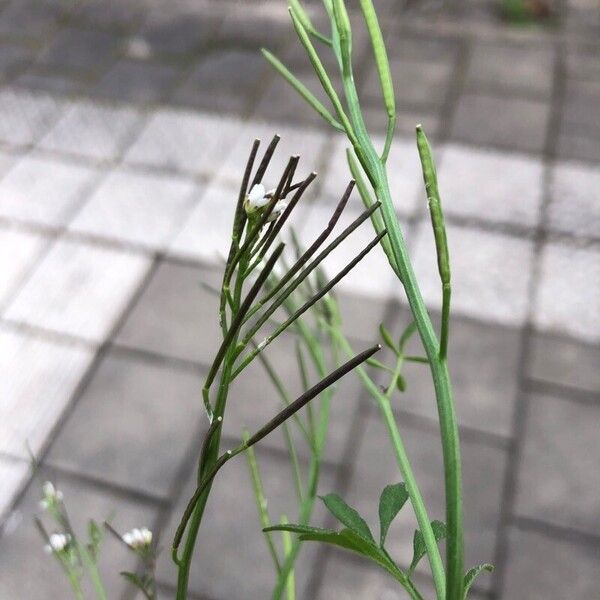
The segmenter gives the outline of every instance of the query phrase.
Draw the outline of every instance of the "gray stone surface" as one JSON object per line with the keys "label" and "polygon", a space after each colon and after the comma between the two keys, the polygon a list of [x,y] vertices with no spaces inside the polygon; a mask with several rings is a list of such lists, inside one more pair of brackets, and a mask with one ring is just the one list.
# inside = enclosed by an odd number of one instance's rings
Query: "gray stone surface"
{"label": "gray stone surface", "polygon": [[118,343],[163,355],[201,362],[207,365],[212,359],[217,347],[219,331],[218,320],[218,299],[209,291],[202,287],[203,282],[218,290],[223,277],[220,271],[167,263],[163,263],[159,267],[116,337]]}
{"label": "gray stone surface", "polygon": [[[123,495],[111,493],[98,487],[79,482],[44,469],[34,480],[12,514],[0,542],[0,596],[7,598],[23,597],[33,600],[42,600],[50,595],[59,598],[69,597],[71,593],[67,580],[57,563],[45,554],[41,537],[33,522],[33,515],[43,516],[38,504],[41,497],[41,485],[47,479],[52,479],[63,493],[71,522],[76,533],[84,540],[87,533],[87,521],[92,518],[99,522],[108,519],[117,530],[124,532],[134,527],[145,526],[153,521],[157,508],[137,498],[135,502]],[[118,572],[135,568],[135,558],[116,540],[109,535],[104,542],[99,567],[109,598],[117,598],[128,587]],[[52,533],[57,529],[45,516],[43,521]],[[85,597],[92,597],[93,593],[86,581],[84,588]]]}
{"label": "gray stone surface", "polygon": [[118,484],[126,488],[168,498],[177,480],[178,470],[189,449],[199,447],[202,432],[205,428],[206,418],[200,397],[201,381],[200,373],[173,368],[159,361],[149,362],[112,350],[105,356],[72,413],[64,423],[48,457],[49,462],[78,473]]}
{"label": "gray stone surface", "polygon": [[544,144],[547,122],[550,112],[549,103],[535,100],[528,100],[515,97],[498,97],[490,95],[471,93],[464,93],[459,102],[452,126],[452,138],[458,141],[512,150],[535,152],[541,152]]}
{"label": "gray stone surface", "polygon": [[595,579],[600,559],[598,547],[582,545],[550,538],[540,533],[512,529],[510,537],[510,559],[502,598],[509,600],[518,600],[522,598],[533,600],[561,600],[565,597],[582,599],[592,597],[596,592]]}
{"label": "gray stone surface", "polygon": [[600,476],[597,467],[600,452],[596,442],[598,427],[600,423],[600,409],[597,403],[586,404],[574,403],[564,399],[535,395],[530,398],[528,416],[528,433],[524,441],[522,464],[519,470],[518,495],[516,510],[517,514],[590,533],[599,534],[600,500],[597,493],[600,483]]}

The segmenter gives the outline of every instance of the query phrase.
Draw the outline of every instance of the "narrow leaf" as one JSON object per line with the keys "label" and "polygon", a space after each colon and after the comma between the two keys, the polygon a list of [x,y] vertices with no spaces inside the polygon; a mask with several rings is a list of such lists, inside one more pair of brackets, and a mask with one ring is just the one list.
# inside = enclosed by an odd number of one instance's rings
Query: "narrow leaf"
{"label": "narrow leaf", "polygon": [[408,493],[404,483],[398,483],[386,486],[383,490],[380,496],[379,503],[380,535],[380,546],[383,547],[390,526],[393,520],[405,504],[408,498]]}
{"label": "narrow leaf", "polygon": [[333,116],[328,110],[298,78],[290,72],[288,68],[276,57],[270,52],[264,48],[260,51],[267,60],[301,96],[323,119],[338,131],[344,132],[344,128]]}
{"label": "narrow leaf", "polygon": [[400,374],[397,377],[396,383],[397,387],[400,392],[405,392],[407,386],[405,378]]}
{"label": "narrow leaf", "polygon": [[293,9],[296,13],[300,21],[306,30],[312,35],[320,41],[330,46],[332,45],[332,41],[322,34],[315,28],[310,19],[310,18],[304,9],[299,0],[289,0],[289,4]]}
{"label": "narrow leaf", "polygon": [[393,351],[396,356],[400,356],[400,353],[394,342],[392,337],[390,333],[382,322],[379,327],[380,334],[385,344]]}
{"label": "narrow leaf", "polygon": [[406,328],[402,334],[399,341],[399,348],[401,352],[403,351],[405,346],[417,329],[416,322],[412,321]]}
{"label": "narrow leaf", "polygon": [[464,600],[466,600],[470,589],[476,578],[484,571],[493,572],[494,566],[488,563],[484,563],[486,564],[481,564],[470,569],[465,576],[464,581]]}
{"label": "narrow leaf", "polygon": [[328,509],[338,521],[368,541],[374,541],[374,539],[368,525],[355,509],[351,507],[337,494],[329,494],[321,498]]}
{"label": "narrow leaf", "polygon": [[[420,530],[416,530],[414,535],[413,544],[413,558],[409,570],[409,575],[413,572],[419,562],[427,552],[425,542],[422,534]],[[435,520],[431,522],[433,532],[436,542],[438,542],[446,537],[446,526],[443,522]]]}
{"label": "narrow leaf", "polygon": [[345,77],[351,76],[352,69],[351,64],[352,38],[351,26],[348,14],[346,9],[344,0],[333,0],[333,15],[338,36],[342,68]]}

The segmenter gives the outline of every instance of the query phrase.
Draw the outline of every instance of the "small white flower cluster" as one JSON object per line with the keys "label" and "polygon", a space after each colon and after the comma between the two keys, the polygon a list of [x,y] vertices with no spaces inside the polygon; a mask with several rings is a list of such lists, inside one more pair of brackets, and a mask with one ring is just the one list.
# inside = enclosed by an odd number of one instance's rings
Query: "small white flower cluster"
{"label": "small white flower cluster", "polygon": [[43,484],[42,489],[44,498],[40,502],[40,506],[43,510],[47,510],[51,505],[55,505],[63,500],[63,494],[60,490],[56,489],[53,483],[49,481],[47,481]]}
{"label": "small white flower cluster", "polygon": [[61,552],[66,549],[71,540],[71,536],[68,534],[54,533],[49,536],[49,543],[44,546],[44,550],[49,554],[53,553],[53,552],[57,553]]}
{"label": "small white flower cluster", "polygon": [[[247,214],[250,215],[263,208],[270,202],[276,190],[267,191],[264,185],[260,183],[254,185],[248,194],[244,205]],[[278,200],[275,205],[269,217],[268,222],[276,220],[283,212],[287,206],[287,203],[283,200]]]}
{"label": "small white flower cluster", "polygon": [[146,528],[139,529],[135,528],[126,533],[122,537],[123,541],[134,550],[140,550],[149,547],[152,542],[153,537],[152,532]]}

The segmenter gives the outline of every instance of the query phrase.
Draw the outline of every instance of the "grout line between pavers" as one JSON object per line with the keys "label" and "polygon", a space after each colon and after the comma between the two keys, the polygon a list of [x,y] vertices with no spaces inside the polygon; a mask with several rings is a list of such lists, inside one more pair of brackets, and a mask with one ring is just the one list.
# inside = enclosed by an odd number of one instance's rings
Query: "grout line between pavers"
{"label": "grout line between pavers", "polygon": [[538,533],[553,540],[569,542],[578,545],[590,546],[592,548],[600,550],[600,533],[585,531],[559,525],[540,519],[518,515],[515,515],[511,521],[513,526],[521,531]]}

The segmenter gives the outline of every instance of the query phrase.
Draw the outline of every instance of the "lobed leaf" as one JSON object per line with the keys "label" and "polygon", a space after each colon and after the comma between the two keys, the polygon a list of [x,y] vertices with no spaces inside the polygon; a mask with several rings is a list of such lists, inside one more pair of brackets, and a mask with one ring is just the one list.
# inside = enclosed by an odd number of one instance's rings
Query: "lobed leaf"
{"label": "lobed leaf", "polygon": [[355,509],[351,507],[337,494],[329,494],[320,498],[327,508],[338,521],[360,536],[364,539],[373,543],[374,539],[368,525]]}
{"label": "lobed leaf", "polygon": [[476,578],[484,571],[493,572],[494,566],[488,563],[484,563],[476,566],[470,569],[467,573],[464,578],[464,600],[466,600],[470,589]]}
{"label": "lobed leaf", "polygon": [[[423,536],[420,530],[416,530],[414,535],[413,544],[413,558],[409,570],[409,574],[413,573],[418,563],[425,555],[427,551]],[[446,537],[446,526],[442,521],[433,520],[431,524],[433,532],[436,542],[438,542]]]}
{"label": "lobed leaf", "polygon": [[379,504],[380,534],[380,546],[383,547],[390,526],[392,522],[406,502],[409,496],[404,483],[398,483],[396,484],[391,484],[385,487],[380,495]]}

